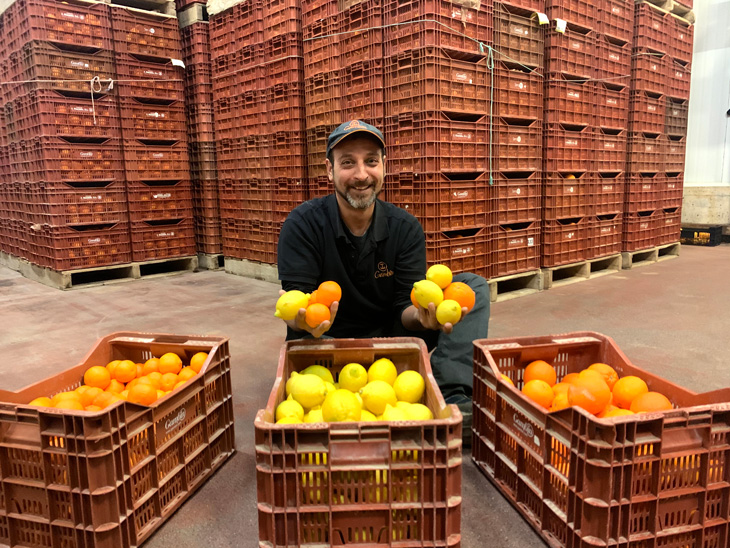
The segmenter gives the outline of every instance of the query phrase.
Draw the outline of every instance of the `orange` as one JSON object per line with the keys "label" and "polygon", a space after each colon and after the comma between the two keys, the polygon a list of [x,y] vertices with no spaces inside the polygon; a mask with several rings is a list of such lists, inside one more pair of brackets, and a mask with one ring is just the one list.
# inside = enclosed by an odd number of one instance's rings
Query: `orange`
{"label": "orange", "polygon": [[589,378],[605,380],[603,381],[606,382],[605,379],[602,374],[597,371],[588,369],[583,369],[579,374],[579,378]]}
{"label": "orange", "polygon": [[114,360],[110,362],[105,366],[111,375],[112,374],[117,364],[118,365],[119,364],[121,360]]}
{"label": "orange", "polygon": [[139,383],[129,390],[128,401],[134,403],[145,405],[150,405],[157,400],[157,389],[151,385]]}
{"label": "orange", "polygon": [[198,374],[190,367],[187,367],[182,369],[182,370],[178,376],[178,381],[186,382]]}
{"label": "orange", "polygon": [[84,406],[82,405],[80,401],[73,399],[64,399],[56,403],[55,408],[61,409],[80,410],[84,410]]}
{"label": "orange", "polygon": [[603,411],[598,414],[597,415],[598,418],[605,418],[608,414],[613,412],[619,409],[619,408],[610,403],[606,405],[606,406],[603,410]]}
{"label": "orange", "polygon": [[103,409],[98,406],[94,405],[89,405],[84,408],[86,411],[93,412],[101,411]]}
{"label": "orange", "polygon": [[527,397],[539,405],[549,410],[554,398],[554,395],[551,386],[546,382],[540,379],[533,379],[525,384],[522,391]]}
{"label": "orange", "polygon": [[183,381],[179,381],[173,388],[173,390],[176,390],[181,387],[185,385],[185,382]]}
{"label": "orange", "polygon": [[595,414],[602,412],[609,402],[611,397],[611,392],[606,383],[600,375],[591,371],[584,371],[579,374],[579,378],[572,383],[568,391],[568,399],[571,406],[575,405],[584,409],[590,413]]}
{"label": "orange", "polygon": [[566,394],[566,397],[570,386],[570,384],[563,382],[561,382],[556,384],[552,387],[553,391],[556,396],[560,394]]}
{"label": "orange", "polygon": [[159,372],[153,372],[148,375],[145,377],[149,380],[150,384],[156,388],[159,388],[162,376],[163,375]]}
{"label": "orange", "polygon": [[84,407],[91,405],[97,396],[103,392],[100,388],[94,387],[88,387],[86,391],[85,390],[81,396],[80,401]]}
{"label": "orange", "polygon": [[92,405],[98,406],[99,408],[103,409],[114,404],[116,402],[122,399],[116,394],[109,392],[102,392],[93,400]]}
{"label": "orange", "polygon": [[316,290],[311,293],[310,292],[308,304],[309,305],[313,304],[317,302],[317,290]]}
{"label": "orange", "polygon": [[448,285],[444,291],[444,300],[454,300],[459,303],[462,308],[466,307],[468,312],[472,309],[475,303],[475,292],[467,284],[460,282],[453,282]]}
{"label": "orange", "polygon": [[99,366],[93,366],[86,370],[84,377],[84,383],[89,386],[101,388],[103,391],[107,388],[111,380],[111,375],[105,367]]}
{"label": "orange", "polygon": [[204,364],[208,357],[208,353],[204,352],[198,352],[191,358],[190,362],[190,366],[197,374],[201,371]]}
{"label": "orange", "polygon": [[112,378],[122,383],[126,383],[136,378],[137,374],[137,365],[133,362],[129,360],[123,360],[115,367],[112,373]]}
{"label": "orange", "polygon": [[51,399],[47,397],[38,397],[33,400],[28,404],[32,406],[48,407],[52,407],[53,405]]}
{"label": "orange", "polygon": [[579,374],[577,373],[568,373],[570,374],[565,375],[561,381],[561,383],[572,384],[573,381],[579,378]]}
{"label": "orange", "polygon": [[542,380],[552,387],[555,384],[557,379],[557,375],[555,369],[548,363],[542,360],[537,360],[529,363],[524,372],[523,378],[525,383],[529,382],[536,379]]}
{"label": "orange", "polygon": [[136,364],[137,370],[137,377],[143,376],[143,371],[144,367],[143,364],[138,364],[140,363]]}
{"label": "orange", "polygon": [[52,396],[51,400],[52,406],[56,406],[59,401],[66,399],[74,399],[80,402],[80,396],[77,392],[73,391],[68,391],[66,392],[62,392]]}
{"label": "orange", "polygon": [[410,295],[410,299],[414,307],[419,308],[419,305],[416,299],[415,294],[415,289],[414,287],[411,291]]}
{"label": "orange", "polygon": [[326,305],[319,303],[310,304],[306,309],[305,322],[312,328],[317,328],[322,322],[330,320],[331,315],[329,309]]}
{"label": "orange", "polygon": [[156,393],[157,395],[157,399],[159,399],[165,396],[166,394],[166,392],[162,390],[158,389],[157,389]]}
{"label": "orange", "polygon": [[111,379],[109,386],[107,387],[106,391],[114,393],[118,393],[117,394],[121,392],[125,389],[125,384],[115,379]]}
{"label": "orange", "polygon": [[507,376],[505,374],[501,374],[501,378],[508,384],[515,386],[513,381]]}
{"label": "orange", "polygon": [[619,408],[616,408],[604,414],[601,418],[609,418],[622,416],[633,415],[635,414],[632,411]]}
{"label": "orange", "polygon": [[82,396],[84,392],[90,388],[92,388],[84,384],[75,389],[75,392],[81,396]]}
{"label": "orange", "polygon": [[594,363],[588,367],[588,370],[593,370],[601,374],[611,390],[612,390],[615,384],[618,380],[618,375],[614,369],[610,366],[606,364],[602,363]]}
{"label": "orange", "polygon": [[128,398],[128,392],[130,392],[126,389],[120,393],[119,396],[120,397],[125,400],[129,399]]}
{"label": "orange", "polygon": [[326,281],[321,283],[316,291],[316,302],[325,305],[326,307],[330,307],[334,301],[341,301],[342,293],[341,287],[335,281]]}
{"label": "orange", "polygon": [[630,409],[632,401],[640,395],[648,392],[648,386],[643,380],[635,376],[626,376],[617,381],[612,391],[613,397],[613,404],[622,409]]}
{"label": "orange", "polygon": [[147,375],[153,372],[159,372],[159,360],[156,358],[151,358],[145,362],[142,368],[142,375]]}
{"label": "orange", "polygon": [[558,411],[570,407],[570,404],[568,399],[567,392],[562,393],[557,394],[556,393],[550,408],[550,411]]}
{"label": "orange", "polygon": [[673,407],[669,399],[659,392],[647,392],[640,395],[633,400],[629,409],[634,413],[653,412],[671,410]]}
{"label": "orange", "polygon": [[179,382],[178,375],[171,373],[166,373],[161,376],[160,382],[160,388],[166,391],[171,390]]}
{"label": "orange", "polygon": [[159,358],[159,373],[163,374],[171,372],[172,373],[178,374],[182,367],[182,362],[180,358],[177,354],[173,353],[167,353]]}

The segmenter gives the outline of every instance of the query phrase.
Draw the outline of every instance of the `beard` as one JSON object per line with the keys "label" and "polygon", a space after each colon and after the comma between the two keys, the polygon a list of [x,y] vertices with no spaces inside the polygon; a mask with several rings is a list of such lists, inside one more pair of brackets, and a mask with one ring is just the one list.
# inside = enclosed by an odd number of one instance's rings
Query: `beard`
{"label": "beard", "polygon": [[382,190],[382,186],[377,192],[374,184],[369,195],[358,198],[352,195],[349,187],[343,193],[335,184],[335,189],[338,194],[346,200],[353,209],[364,210],[369,208],[376,200]]}

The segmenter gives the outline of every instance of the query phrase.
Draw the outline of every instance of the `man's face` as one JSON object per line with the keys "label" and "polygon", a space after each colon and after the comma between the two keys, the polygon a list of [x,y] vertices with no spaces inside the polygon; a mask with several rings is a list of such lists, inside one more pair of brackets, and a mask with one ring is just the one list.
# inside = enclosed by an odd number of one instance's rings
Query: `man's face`
{"label": "man's face", "polygon": [[372,140],[366,137],[353,136],[340,142],[332,152],[333,163],[327,158],[326,164],[329,180],[333,182],[335,191],[341,204],[343,200],[353,209],[364,210],[372,206],[383,187],[385,171],[384,160],[380,146]]}

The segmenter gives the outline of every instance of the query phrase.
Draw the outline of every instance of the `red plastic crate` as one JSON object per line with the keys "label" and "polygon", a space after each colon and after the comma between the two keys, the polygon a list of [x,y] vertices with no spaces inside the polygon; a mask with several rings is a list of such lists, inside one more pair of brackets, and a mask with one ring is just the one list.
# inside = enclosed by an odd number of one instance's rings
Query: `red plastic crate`
{"label": "red plastic crate", "polygon": [[187,120],[187,138],[190,143],[208,143],[213,144],[215,141],[215,128],[213,112],[213,108],[210,103],[206,104],[202,102],[200,103],[186,103],[185,111]]}
{"label": "red plastic crate", "polygon": [[[308,169],[308,178],[313,179],[327,175],[325,165],[325,157],[327,140],[329,135],[338,125],[324,125],[306,129],[307,145]],[[390,143],[390,135],[388,139]],[[390,155],[390,150],[387,154]]]}
{"label": "red plastic crate", "polygon": [[632,132],[659,133],[663,133],[665,128],[666,120],[666,98],[660,96],[656,96],[643,91],[636,91],[631,94],[630,112],[629,115],[630,128]]}
{"label": "red plastic crate", "polygon": [[342,96],[342,111],[341,116],[345,119],[381,118],[384,112],[383,108],[384,98],[384,70],[382,58],[355,62],[343,68],[340,72],[340,81]]}
{"label": "red plastic crate", "polygon": [[590,201],[593,208],[591,214],[600,215],[609,215],[615,213],[622,213],[624,208],[626,177],[622,171],[621,173],[598,173],[595,188],[592,192]]}
{"label": "red plastic crate", "polygon": [[219,185],[218,180],[192,180],[193,195],[194,211],[196,219],[208,221],[220,220]]}
{"label": "red plastic crate", "polygon": [[635,213],[627,212],[624,216],[624,224],[622,242],[622,251],[636,251],[654,247],[658,244],[659,238],[662,230],[663,214],[661,209],[646,211]]}
{"label": "red plastic crate", "polygon": [[666,111],[665,128],[664,132],[669,135],[676,136],[686,136],[688,119],[688,100],[674,100],[666,97]]}
{"label": "red plastic crate", "polygon": [[242,259],[259,262],[266,264],[276,264],[276,253],[280,224],[269,221],[251,220],[240,220],[222,219],[223,254],[228,258]]}
{"label": "red plastic crate", "polygon": [[204,182],[217,180],[217,169],[216,146],[216,142],[192,142],[188,143],[190,163],[190,172],[193,181],[199,181]]}
{"label": "red plastic crate", "polygon": [[543,173],[543,220],[552,220],[587,216],[591,213],[592,205],[590,201],[590,196],[595,184],[595,174],[588,172],[576,174],[570,177],[563,173]]}
{"label": "red plastic crate", "polygon": [[685,137],[665,137],[664,136],[665,155],[665,162],[664,169],[668,172],[683,172],[685,165],[686,141]]}
{"label": "red plastic crate", "polygon": [[302,57],[303,53],[301,32],[293,31],[288,33],[274,36],[263,42],[262,49],[265,62],[281,60],[291,57]]}
{"label": "red plastic crate", "polygon": [[114,83],[118,88],[119,96],[171,101],[184,101],[184,72],[182,68],[174,66],[171,62],[157,63],[137,58],[131,55],[117,54],[116,59],[116,64],[119,81]]}
{"label": "red plastic crate", "polygon": [[222,247],[221,224],[220,220],[210,221],[196,218],[194,223],[195,233],[196,249],[197,253],[216,255],[222,254]]}
{"label": "red plastic crate", "polygon": [[182,102],[178,102],[165,105],[146,103],[134,98],[122,97],[120,101],[121,119],[124,137],[126,139],[171,140],[180,141],[185,141],[187,133],[185,106]]}
{"label": "red plastic crate", "polygon": [[[491,40],[491,14],[477,15],[476,21],[487,18],[490,26],[482,27],[470,16],[478,12],[469,8],[462,8],[444,0],[438,0],[442,5],[454,6],[454,18],[448,17],[442,17],[442,24],[432,16],[427,17],[425,22],[401,22],[395,25],[395,18],[386,14],[386,20],[392,21],[391,26],[386,27],[384,37],[384,56],[391,56],[406,50],[427,47],[439,47],[474,55],[485,55],[486,48],[481,47],[479,43],[488,44]],[[421,3],[417,0],[412,0],[409,4],[416,6]],[[392,4],[398,0],[387,0]],[[476,40],[470,37],[478,37]],[[412,20],[409,16],[407,20]],[[481,41],[477,41],[481,37]]]}
{"label": "red plastic crate", "polygon": [[616,172],[624,171],[626,169],[627,149],[627,138],[628,132],[625,130],[596,129],[594,135],[594,147],[595,153],[593,165],[593,170],[597,171]]}
{"label": "red plastic crate", "polygon": [[599,35],[596,39],[596,58],[597,64],[596,77],[610,84],[620,85],[624,86],[630,84],[631,72],[631,58],[632,50],[630,42],[616,43],[609,40],[608,37]]}
{"label": "red plastic crate", "polygon": [[259,43],[264,41],[263,26],[263,6],[261,0],[246,0],[234,5],[229,9],[211,16],[210,21],[211,51],[224,50],[229,49],[237,44],[244,43]]}
{"label": "red plastic crate", "polygon": [[545,77],[537,71],[529,71],[519,66],[511,66],[497,61],[494,68],[494,89],[492,113],[495,117],[539,119],[543,118],[543,90],[545,86]]}
{"label": "red plastic crate", "polygon": [[589,217],[555,220],[545,220],[542,224],[542,253],[541,266],[546,267],[558,266],[585,260],[587,255],[589,234],[591,221]]}
{"label": "red plastic crate", "polygon": [[545,0],[511,0],[507,2],[500,2],[505,6],[512,9],[516,8],[519,10],[525,11],[534,12],[538,11],[544,13],[545,11]]}
{"label": "red plastic crate", "polygon": [[303,27],[315,24],[319,21],[324,19],[331,18],[337,14],[339,10],[339,4],[337,0],[306,0],[302,2],[302,23]]}
{"label": "red plastic crate", "polygon": [[133,223],[140,221],[149,221],[191,218],[193,213],[192,188],[190,181],[172,181],[152,182],[128,181],[126,185],[130,218]]}
{"label": "red plastic crate", "polygon": [[265,61],[264,52],[264,44],[260,42],[256,43],[243,44],[239,46],[235,46],[231,44],[225,49],[216,50],[211,48],[211,64],[212,72],[217,76],[234,72],[238,72],[242,69],[250,69],[259,65]]}
{"label": "red plastic crate", "polygon": [[607,85],[600,82],[596,82],[595,87],[595,116],[594,121],[596,126],[600,127],[618,129],[628,129],[629,104],[629,86],[615,87],[611,85]]}
{"label": "red plastic crate", "polygon": [[302,53],[305,59],[305,77],[310,77],[322,72],[330,72],[340,69],[339,30],[337,22],[333,16],[325,19],[321,19],[303,27],[303,42]]}
{"label": "red plastic crate", "polygon": [[263,66],[265,82],[269,86],[280,84],[295,84],[303,81],[303,58],[300,56],[292,56],[272,61],[267,63]]}
{"label": "red plastic crate", "polygon": [[492,131],[492,154],[493,158],[492,171],[540,171],[542,166],[543,142],[542,125],[541,120],[505,119],[494,120]]}
{"label": "red plastic crate", "polygon": [[622,213],[615,213],[613,214],[600,215],[591,219],[591,225],[589,228],[587,259],[599,258],[620,253],[622,249],[623,217]]}
{"label": "red plastic crate", "polygon": [[164,223],[141,221],[131,223],[132,257],[134,261],[144,261],[191,256],[196,254],[192,212],[190,212],[189,216],[176,222],[164,222]]}
{"label": "red plastic crate", "polygon": [[[507,63],[519,64],[528,67],[542,68],[544,64],[544,51],[545,47],[543,27],[534,19],[514,10],[510,5],[500,3],[496,3],[494,9],[494,46],[497,51],[497,60]],[[538,8],[537,11],[544,11],[544,8]]]}
{"label": "red plastic crate", "polygon": [[593,98],[591,93],[595,87],[585,80],[565,80],[560,73],[547,73],[545,80],[545,122],[576,125],[591,125],[593,120]]}
{"label": "red plastic crate", "polygon": [[663,208],[672,208],[681,207],[683,196],[683,187],[684,173],[666,173],[666,186],[665,197],[663,203]]}
{"label": "red plastic crate", "polygon": [[273,220],[272,206],[273,191],[267,179],[223,179],[219,181],[219,199],[222,220],[256,220],[269,222]]}
{"label": "red plastic crate", "polygon": [[491,209],[495,212],[496,216],[495,222],[500,225],[505,224],[529,222],[541,219],[542,195],[542,177],[540,172],[505,171],[505,172],[494,173],[493,178]]}
{"label": "red plastic crate", "polygon": [[669,66],[665,55],[644,49],[638,50],[634,48],[632,67],[632,90],[649,92],[658,95],[664,95],[668,90],[668,84],[667,79],[669,72]]}
{"label": "red plastic crate", "polygon": [[546,40],[545,60],[546,70],[550,72],[558,72],[580,78],[594,78],[596,70],[596,35],[593,31],[583,34],[569,28],[564,33],[552,32],[548,33]]}
{"label": "red plastic crate", "polygon": [[199,53],[206,54],[209,60],[211,54],[210,39],[210,25],[208,21],[199,21],[188,25],[179,29],[181,40],[183,55],[184,59],[192,55]]}
{"label": "red plastic crate", "polygon": [[335,72],[319,73],[311,78],[305,78],[306,128],[327,125],[338,125],[342,122],[341,115],[341,90],[339,74]]}
{"label": "red plastic crate", "polygon": [[670,34],[671,29],[674,27],[673,18],[671,14],[665,11],[657,9],[655,6],[647,2],[636,5],[635,10],[634,39],[634,48],[646,48],[653,51],[670,54],[672,53]]}
{"label": "red plastic crate", "polygon": [[168,59],[182,59],[182,51],[177,17],[149,11],[127,9],[123,6],[111,5],[111,20],[113,31],[115,52],[149,56]]}
{"label": "red plastic crate", "polygon": [[277,132],[267,136],[267,153],[269,157],[269,164],[272,169],[272,173],[279,177],[306,178],[307,154],[306,143],[306,139],[304,135],[298,132]]}
{"label": "red plastic crate", "polygon": [[693,51],[694,25],[686,25],[678,19],[672,17],[669,36],[671,48],[670,55],[674,58],[687,63],[691,63]]}
{"label": "red plastic crate", "polygon": [[491,277],[490,267],[491,261],[489,252],[490,248],[490,229],[486,227],[444,232],[426,232],[426,255],[428,264],[446,264],[454,273],[469,272],[480,275],[487,279]]}
{"label": "red plastic crate", "polygon": [[627,180],[624,209],[626,213],[635,213],[652,210],[659,209],[663,206],[666,195],[666,180],[663,172],[653,173],[629,174]]}
{"label": "red plastic crate", "polygon": [[606,0],[598,6],[598,32],[619,42],[628,43],[633,40],[634,12],[634,2],[631,0]]}
{"label": "red plastic crate", "polygon": [[301,0],[275,0],[271,2],[262,2],[262,17],[264,32],[264,39],[268,40],[272,38],[293,33],[301,33]]}
{"label": "red plastic crate", "polygon": [[596,29],[598,24],[598,8],[599,4],[590,0],[546,0],[546,13],[551,20],[560,19],[567,21],[569,25],[580,27],[583,29]]}
{"label": "red plastic crate", "polygon": [[113,95],[97,96],[93,102],[87,98],[82,99],[64,96],[53,90],[34,89],[6,104],[4,120],[7,125],[7,135],[9,142],[32,139],[40,135],[59,137],[96,137],[117,138],[121,136],[119,129],[119,112],[117,98]]}
{"label": "red plastic crate", "polygon": [[529,221],[529,222],[502,224],[494,226],[492,232],[492,277],[500,277],[540,269],[540,220]]}
{"label": "red plastic crate", "polygon": [[189,180],[189,161],[187,144],[183,142],[169,145],[145,144],[139,141],[129,140],[124,142],[125,165],[127,181],[176,180]]}
{"label": "red plastic crate", "polygon": [[681,230],[681,209],[678,207],[663,209],[663,218],[660,224],[660,226],[657,245],[669,244],[679,242]]}
{"label": "red plastic crate", "polygon": [[660,172],[665,170],[665,162],[666,144],[661,135],[650,134],[646,133],[630,133],[628,140],[629,151],[627,167],[627,171],[632,173],[645,172]]}
{"label": "red plastic crate", "polygon": [[593,131],[591,127],[581,128],[577,126],[570,126],[558,124],[549,124],[544,130],[544,171],[581,172],[589,170],[592,158],[593,144]]}
{"label": "red plastic crate", "polygon": [[271,189],[272,193],[271,201],[272,219],[275,223],[279,224],[284,222],[292,210],[307,200],[308,196],[308,182],[306,178],[299,178],[277,177],[268,180],[268,184]]}
{"label": "red plastic crate", "polygon": [[689,65],[684,66],[677,61],[671,59],[667,61],[667,79],[666,94],[673,99],[685,100],[689,99],[690,89],[691,71]]}
{"label": "red plastic crate", "polygon": [[405,51],[386,59],[384,71],[385,81],[385,96],[389,115],[397,115],[402,113],[424,111],[487,112],[489,96],[488,91],[488,76],[486,58],[461,59],[452,52],[440,48],[432,47]]}
{"label": "red plastic crate", "polygon": [[380,60],[384,54],[384,31],[383,0],[368,0],[352,4],[336,15],[337,50],[339,54],[340,67],[345,68],[353,63],[368,60]]}

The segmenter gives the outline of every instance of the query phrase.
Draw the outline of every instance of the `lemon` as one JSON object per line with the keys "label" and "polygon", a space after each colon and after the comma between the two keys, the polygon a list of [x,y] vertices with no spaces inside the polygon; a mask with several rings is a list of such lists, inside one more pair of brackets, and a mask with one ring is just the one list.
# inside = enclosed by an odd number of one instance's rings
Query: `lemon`
{"label": "lemon", "polygon": [[322,418],[327,422],[335,422],[356,421],[360,420],[361,414],[361,409],[357,400],[352,392],[346,389],[339,389],[327,395],[321,408]]}
{"label": "lemon", "polygon": [[409,420],[407,416],[405,411],[396,407],[386,404],[385,409],[382,415],[382,420],[387,421],[404,421]]}
{"label": "lemon", "polygon": [[326,384],[321,378],[315,375],[308,374],[297,376],[291,387],[291,396],[305,408],[312,408],[323,403],[326,393]]}
{"label": "lemon", "polygon": [[405,411],[409,408],[412,404],[406,401],[397,401],[396,407]]}
{"label": "lemon", "polygon": [[331,392],[333,392],[337,389],[333,383],[325,381],[325,396]]}
{"label": "lemon", "polygon": [[442,290],[446,288],[452,282],[453,276],[452,271],[446,265],[440,264],[430,266],[426,273],[426,280],[434,282]]}
{"label": "lemon", "polygon": [[377,421],[378,420],[376,416],[369,411],[364,409],[361,412],[361,414],[360,421],[369,422]]}
{"label": "lemon", "polygon": [[308,307],[309,299],[309,295],[297,290],[292,290],[281,295],[277,301],[276,306],[275,316],[284,320],[294,320],[300,309]]}
{"label": "lemon", "polygon": [[454,300],[447,299],[443,301],[437,306],[436,313],[436,317],[438,322],[443,325],[447,323],[455,324],[460,320],[462,313],[460,304]]}
{"label": "lemon", "polygon": [[303,418],[303,422],[308,423],[321,423],[325,422],[323,418],[321,408],[317,408],[315,409],[311,409]]}
{"label": "lemon", "polygon": [[358,391],[357,393],[354,393],[357,400],[362,410],[363,406],[364,408],[363,401],[361,394]]}
{"label": "lemon", "polygon": [[435,283],[428,280],[422,280],[413,284],[414,296],[419,305],[424,308],[428,308],[429,303],[433,302],[436,307],[443,301],[443,290]]}
{"label": "lemon", "polygon": [[397,400],[393,387],[385,381],[379,380],[375,380],[370,382],[360,391],[365,409],[376,415],[380,415],[384,412],[386,405],[396,406]]}
{"label": "lemon", "polygon": [[425,389],[425,382],[423,378],[418,372],[409,370],[402,373],[397,377],[393,385],[397,399],[404,402],[415,403],[421,400]]}
{"label": "lemon", "polygon": [[368,381],[368,372],[361,364],[355,363],[349,363],[343,367],[339,374],[338,380],[341,388],[347,389],[353,392],[358,392]]}
{"label": "lemon", "polygon": [[277,406],[276,411],[276,419],[277,421],[283,418],[287,418],[295,417],[302,421],[304,415],[304,411],[301,405],[296,401],[288,400],[284,400]]}
{"label": "lemon", "polygon": [[276,421],[276,424],[301,424],[302,420],[296,417],[285,417],[281,419]]}
{"label": "lemon", "polygon": [[291,387],[296,377],[300,374],[296,372],[292,372],[289,379],[287,381],[285,387],[287,396],[291,394]]}
{"label": "lemon", "polygon": [[421,403],[415,403],[410,405],[410,406],[405,412],[409,420],[433,420],[433,415],[429,408]]}
{"label": "lemon", "polygon": [[375,361],[369,368],[367,378],[368,382],[379,380],[386,382],[392,386],[397,377],[397,370],[393,362],[386,358],[382,358]]}
{"label": "lemon", "polygon": [[319,376],[324,382],[334,383],[334,379],[332,373],[326,367],[319,365],[315,364],[308,367],[301,371],[301,374],[313,374]]}

